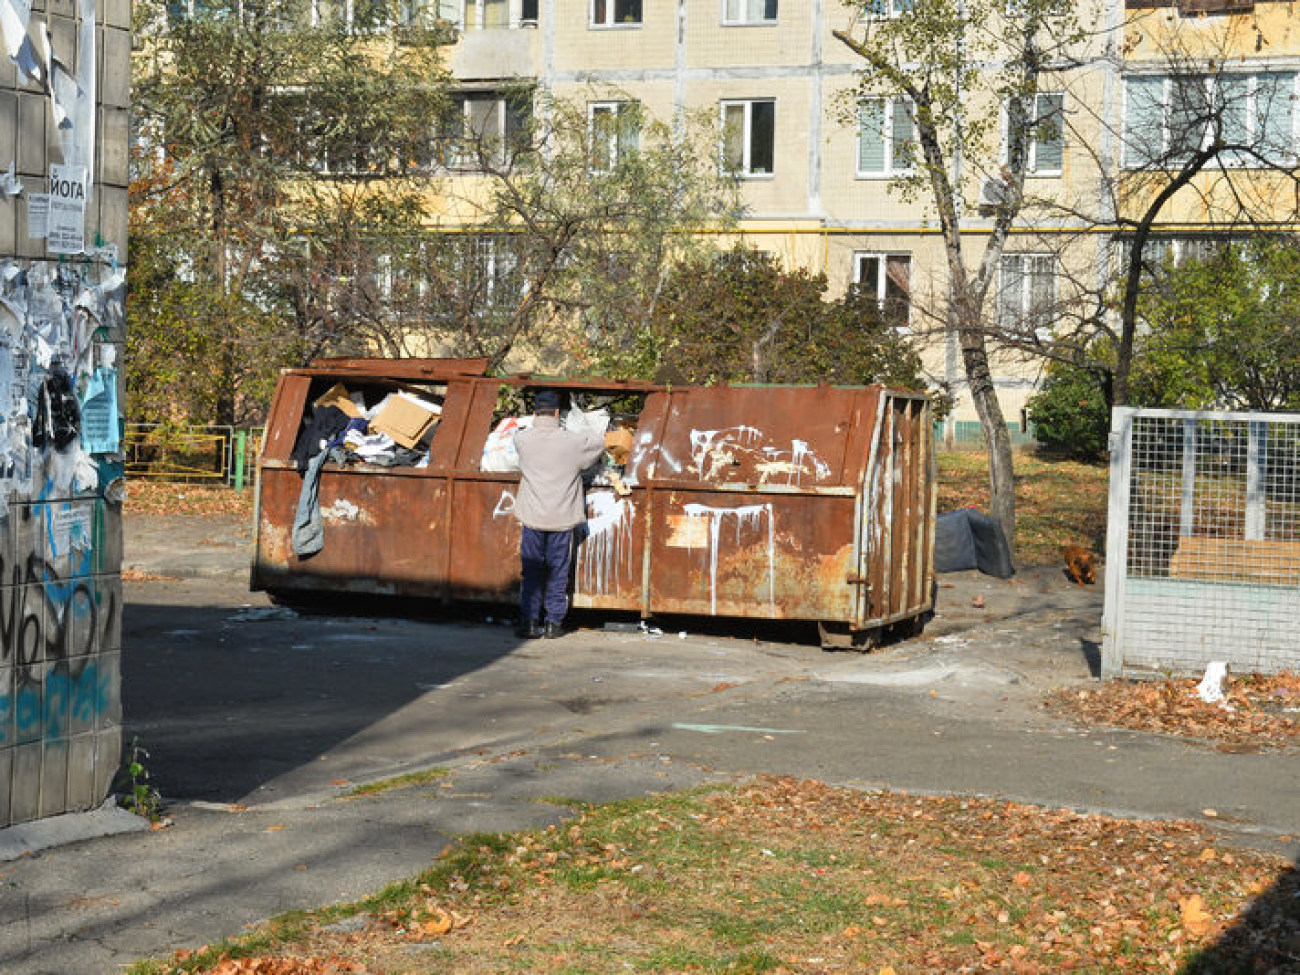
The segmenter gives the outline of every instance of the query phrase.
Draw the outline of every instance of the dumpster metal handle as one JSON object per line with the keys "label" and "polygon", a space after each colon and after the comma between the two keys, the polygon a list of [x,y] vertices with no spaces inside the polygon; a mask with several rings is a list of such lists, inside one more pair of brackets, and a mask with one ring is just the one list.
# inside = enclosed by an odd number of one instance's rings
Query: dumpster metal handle
{"label": "dumpster metal handle", "polygon": [[869,578],[857,573],[851,573],[846,576],[846,583],[849,585],[866,586],[870,587],[870,582]]}

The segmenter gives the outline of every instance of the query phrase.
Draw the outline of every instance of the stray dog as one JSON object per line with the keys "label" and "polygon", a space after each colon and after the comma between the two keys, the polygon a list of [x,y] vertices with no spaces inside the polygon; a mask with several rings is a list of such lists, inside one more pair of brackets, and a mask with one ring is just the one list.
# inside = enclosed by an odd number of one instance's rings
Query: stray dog
{"label": "stray dog", "polygon": [[1096,576],[1094,553],[1077,544],[1068,544],[1061,547],[1061,554],[1065,564],[1065,571],[1077,585],[1094,584]]}

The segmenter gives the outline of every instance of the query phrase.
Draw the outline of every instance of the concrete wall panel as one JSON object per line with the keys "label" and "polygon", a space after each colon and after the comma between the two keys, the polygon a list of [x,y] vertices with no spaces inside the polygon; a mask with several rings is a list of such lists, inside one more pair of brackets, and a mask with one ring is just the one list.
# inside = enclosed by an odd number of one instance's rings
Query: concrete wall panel
{"label": "concrete wall panel", "polygon": [[[106,490],[120,475],[122,458],[115,444],[99,444],[88,454],[81,438],[82,409],[49,410],[70,395],[81,401],[104,360],[99,346],[124,343],[123,261],[126,247],[129,72],[129,4],[122,0],[103,0],[98,6],[96,71],[101,102],[92,108],[99,121],[90,148],[99,168],[82,226],[74,213],[64,222],[83,233],[84,248],[77,252],[73,233],[53,252],[48,235],[32,237],[31,197],[47,192],[50,170],[79,139],[77,112],[69,111],[71,129],[55,127],[51,96],[15,73],[7,57],[0,78],[0,152],[12,148],[22,192],[0,195],[0,276],[9,308],[17,310],[17,319],[7,324],[11,353],[0,358],[6,388],[20,392],[0,403],[0,419],[25,435],[0,442],[0,826],[92,807],[103,801],[121,757],[121,506],[106,500]],[[75,79],[91,65],[81,50],[78,0],[37,0],[26,28],[36,38],[48,25],[56,55]],[[120,366],[97,379],[121,392]],[[102,237],[117,245],[117,259],[95,246]],[[117,25],[105,34],[103,18],[111,17]],[[68,422],[44,421],[54,411]]]}

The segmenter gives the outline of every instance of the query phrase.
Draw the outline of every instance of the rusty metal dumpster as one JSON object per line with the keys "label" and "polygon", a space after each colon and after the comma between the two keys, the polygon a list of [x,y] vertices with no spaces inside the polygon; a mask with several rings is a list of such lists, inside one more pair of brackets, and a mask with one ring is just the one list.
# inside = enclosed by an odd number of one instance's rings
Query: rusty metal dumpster
{"label": "rusty metal dumpster", "polygon": [[[826,645],[866,645],[889,626],[916,626],[932,608],[935,487],[930,411],[926,396],[882,387],[662,387],[636,381],[488,378],[483,360],[323,360],[281,375],[258,468],[252,586],[289,599],[310,593],[352,592],[513,603],[519,583],[518,525],[511,513],[519,474],[490,468],[485,448],[510,412],[522,413],[535,389],[560,389],[578,408],[604,404],[626,427],[631,446],[616,471],[596,472],[588,491],[588,529],[575,557],[574,608],[816,622]],[[290,538],[304,478],[291,454],[312,407],[343,387],[363,406],[394,391],[413,392],[442,411],[417,450],[418,466],[377,466],[371,463],[323,463],[317,488],[324,545],[309,558],[295,555]]]}

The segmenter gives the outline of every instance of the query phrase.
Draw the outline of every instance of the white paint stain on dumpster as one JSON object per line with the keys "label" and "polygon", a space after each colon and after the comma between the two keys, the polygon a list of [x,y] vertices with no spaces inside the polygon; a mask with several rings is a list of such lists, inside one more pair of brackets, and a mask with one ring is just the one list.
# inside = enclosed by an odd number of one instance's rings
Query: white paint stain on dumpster
{"label": "white paint stain on dumpster", "polygon": [[516,500],[514,493],[509,490],[503,490],[499,499],[492,513],[493,520],[512,514],[514,510]]}
{"label": "white paint stain on dumpster", "polygon": [[769,502],[732,508],[725,508],[695,503],[683,505],[683,509],[688,517],[708,519],[710,572],[710,613],[717,614],[717,574],[719,551],[719,543],[723,523],[729,518],[735,518],[735,545],[741,545],[743,531],[761,531],[763,520],[767,522],[768,598],[770,612],[774,610],[775,543],[773,505]]}
{"label": "white paint stain on dumpster", "polygon": [[692,429],[690,433],[691,452],[694,470],[702,480],[711,480],[721,471],[725,470],[735,462],[737,449],[750,453],[764,437],[762,431],[753,427],[741,425],[717,430],[706,430]]}
{"label": "white paint stain on dumpster", "polygon": [[575,590],[598,595],[616,590],[621,578],[632,578],[632,528],[634,508],[630,499],[620,498],[610,492],[593,492],[587,498],[591,511],[587,524],[588,536],[579,550],[579,563],[575,581]]}

